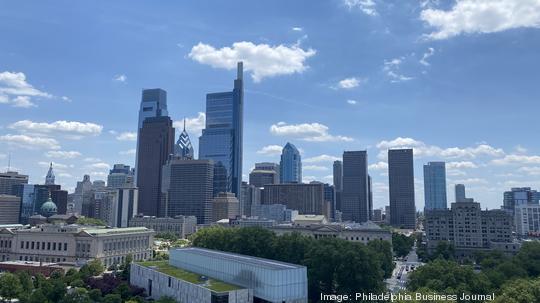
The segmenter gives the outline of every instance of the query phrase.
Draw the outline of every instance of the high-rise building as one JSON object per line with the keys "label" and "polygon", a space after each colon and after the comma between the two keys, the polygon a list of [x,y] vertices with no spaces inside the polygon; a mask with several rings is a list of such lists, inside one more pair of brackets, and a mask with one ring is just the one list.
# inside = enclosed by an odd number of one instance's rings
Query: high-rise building
{"label": "high-rise building", "polygon": [[279,164],[270,162],[261,162],[259,163],[255,163],[255,170],[274,171],[279,175],[280,171],[280,167]]}
{"label": "high-rise building", "polygon": [[275,184],[279,183],[279,175],[276,171],[272,170],[263,170],[255,168],[255,169],[250,172],[249,177],[249,184],[253,185],[256,187],[264,187],[264,185],[269,184]]}
{"label": "high-rise building", "polygon": [[83,205],[86,205],[90,203],[91,195],[91,191],[93,186],[89,175],[84,175],[82,181],[78,181],[73,196],[73,205],[69,205],[68,208],[70,211],[70,213],[82,214]]}
{"label": "high-rise building", "polygon": [[425,208],[426,210],[437,209],[447,209],[446,181],[446,175],[445,162],[427,162],[429,163],[423,166],[424,178],[424,188]]}
{"label": "high-rise building", "polygon": [[188,134],[186,130],[186,121],[184,118],[184,125],[183,130],[178,139],[174,147],[174,155],[182,158],[189,159],[194,159],[194,151]]}
{"label": "high-rise building", "polygon": [[455,202],[466,202],[466,198],[465,185],[463,184],[456,184],[455,187]]}
{"label": "high-rise building", "polygon": [[55,176],[53,170],[53,165],[51,161],[50,166],[45,179],[45,185],[54,185],[55,183]]}
{"label": "high-rise building", "polygon": [[265,185],[265,186],[262,192],[261,204],[281,204],[285,205],[290,209],[298,210],[300,214],[311,214],[324,215],[330,218],[330,214],[327,213],[327,208],[324,199],[324,184],[320,183],[300,184],[302,183],[291,183],[287,184],[279,184]]}
{"label": "high-rise building", "polygon": [[514,220],[515,229],[517,234],[521,237],[536,237],[540,236],[540,204],[522,204],[520,205],[516,205],[514,209],[515,213]]}
{"label": "high-rise building", "polygon": [[280,183],[302,183],[302,165],[300,152],[298,150],[293,144],[287,143],[284,147],[282,151],[280,165]]}
{"label": "high-rise building", "polygon": [[335,220],[336,204],[336,191],[334,185],[326,184],[324,184],[324,198],[326,205],[329,209],[328,213],[330,214],[328,218],[329,219]]}
{"label": "high-rise building", "polygon": [[540,194],[537,190],[533,190],[529,187],[523,187],[521,188],[513,188],[509,191],[504,192],[503,199],[503,206],[502,208],[513,215],[515,210],[516,206],[523,205],[528,205],[539,204]]}
{"label": "high-rise building", "polygon": [[101,219],[106,222],[108,226],[121,228],[122,227],[128,227],[128,221],[137,214],[138,200],[138,188],[127,188],[118,188],[113,191],[113,199],[109,200],[107,205],[102,205],[101,215]]}
{"label": "high-rise building", "polygon": [[240,203],[240,215],[248,217],[255,216],[259,215],[259,210],[261,203],[261,199],[262,189],[249,184],[246,182],[242,182],[241,193],[241,199],[239,199]]}
{"label": "high-rise building", "polygon": [[164,216],[170,217],[174,217],[178,215],[191,216],[196,216],[198,224],[211,223],[212,217],[213,181],[213,173],[214,169],[212,160],[194,160],[184,159],[177,157],[171,157],[163,168],[163,179],[161,192],[162,192],[164,203],[163,207],[165,210]]}
{"label": "high-rise building", "polygon": [[0,224],[15,224],[19,223],[20,212],[21,204],[21,198],[13,195],[8,195],[0,194]]}
{"label": "high-rise building", "polygon": [[233,192],[238,198],[240,195],[240,189],[242,180],[243,140],[243,108],[244,104],[243,95],[243,63],[239,62],[237,68],[237,78],[234,82],[234,86],[233,90],[229,92],[211,93],[206,95],[206,124],[199,139],[199,159],[204,159],[213,160],[215,165],[222,164],[226,171],[226,192]]}
{"label": "high-rise building", "polygon": [[139,132],[139,145],[137,171],[137,186],[139,190],[139,197],[138,212],[150,216],[163,216],[165,210],[161,208],[161,184],[162,168],[173,151],[175,131],[172,125],[172,120],[167,116],[147,118],[143,121],[143,125]]}
{"label": "high-rise building", "polygon": [[113,169],[110,170],[107,179],[107,187],[113,188],[130,187],[134,186],[134,172],[129,165],[119,164],[114,164]]}
{"label": "high-rise building", "polygon": [[220,193],[213,199],[212,204],[212,221],[216,222],[222,219],[234,219],[240,215],[240,211],[239,202],[233,193],[228,193]]}
{"label": "high-rise building", "polygon": [[336,191],[342,191],[343,187],[343,165],[342,161],[337,160],[333,162],[333,183]]}
{"label": "high-rise building", "polygon": [[17,184],[12,187],[12,192],[11,194],[16,196],[21,199],[21,205],[20,212],[19,223],[24,224],[28,224],[28,220],[34,213],[34,184]]}
{"label": "high-rise building", "polygon": [[369,220],[372,220],[373,216],[373,195],[372,180],[370,175],[368,173],[368,210]]}
{"label": "high-rise building", "polygon": [[414,229],[416,225],[416,214],[415,201],[414,180],[413,149],[394,149],[388,151],[389,186],[389,198],[391,213],[391,225],[398,228]]}
{"label": "high-rise building", "polygon": [[10,195],[12,190],[12,186],[18,184],[28,184],[28,175],[23,175],[13,171],[8,171],[4,173],[0,173],[0,194]]}
{"label": "high-rise building", "polygon": [[341,203],[342,221],[352,221],[360,223],[365,222],[369,220],[369,184],[367,168],[367,151],[345,151],[343,155],[343,188],[341,196]]}

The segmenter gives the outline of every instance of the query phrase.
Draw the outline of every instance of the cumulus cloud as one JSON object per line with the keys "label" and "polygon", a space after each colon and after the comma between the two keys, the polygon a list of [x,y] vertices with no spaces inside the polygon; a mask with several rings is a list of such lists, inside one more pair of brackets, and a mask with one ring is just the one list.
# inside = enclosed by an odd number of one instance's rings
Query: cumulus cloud
{"label": "cumulus cloud", "polygon": [[453,7],[447,10],[429,8],[422,10],[420,18],[430,26],[436,29],[435,31],[427,35],[428,38],[437,40],[449,38],[463,34],[488,33],[493,33],[518,28],[540,28],[540,0],[457,0]]}
{"label": "cumulus cloud", "polygon": [[368,166],[368,169],[373,170],[387,170],[388,168],[388,164],[387,162],[379,161],[379,162],[372,164]]}
{"label": "cumulus cloud", "polygon": [[342,158],[325,154],[323,154],[321,155],[304,159],[303,162],[306,163],[314,163],[327,162],[331,162],[339,160]]}
{"label": "cumulus cloud", "polygon": [[343,0],[344,5],[350,10],[356,8],[360,9],[363,13],[367,15],[374,16],[378,15],[378,13],[376,9],[376,3],[372,0]]}
{"label": "cumulus cloud", "polygon": [[110,169],[110,165],[106,163],[102,162],[96,162],[98,163],[93,163],[86,166],[87,168],[94,169],[104,169],[102,170]]}
{"label": "cumulus cloud", "polygon": [[427,144],[421,141],[416,140],[412,138],[407,138],[399,137],[395,139],[387,141],[385,140],[379,142],[377,146],[381,151],[379,154],[379,158],[386,158],[386,149],[399,148],[413,148],[415,157],[436,157],[448,159],[461,158],[475,158],[479,156],[501,157],[506,154],[503,149],[493,147],[487,144],[479,144],[473,147],[469,147],[461,148],[457,147],[443,148],[436,146]]}
{"label": "cumulus cloud", "polygon": [[131,149],[124,151],[120,151],[119,154],[122,155],[135,155],[136,153],[136,149]]}
{"label": "cumulus cloud", "polygon": [[280,123],[274,124],[270,127],[270,131],[273,135],[280,136],[286,136],[300,139],[301,140],[313,142],[333,142],[340,141],[349,142],[354,140],[349,137],[338,135],[330,135],[328,126],[318,123],[288,124],[284,122],[278,122]]}
{"label": "cumulus cloud", "polygon": [[94,123],[85,122],[69,121],[60,120],[51,123],[43,122],[35,122],[28,120],[21,120],[10,125],[7,127],[21,132],[34,133],[59,134],[71,135],[74,138],[79,138],[82,136],[92,136],[99,135],[104,127]]}
{"label": "cumulus cloud", "polygon": [[328,167],[317,165],[306,165],[302,167],[303,170],[312,171],[327,171],[328,169]]}
{"label": "cumulus cloud", "polygon": [[446,163],[446,168],[451,169],[455,169],[474,168],[478,168],[478,165],[470,161],[457,161],[453,162],[450,162]]}
{"label": "cumulus cloud", "polygon": [[8,134],[0,136],[0,141],[9,144],[7,145],[28,149],[48,149],[52,150],[61,149],[58,141],[52,138],[38,137],[23,135],[17,135]]}
{"label": "cumulus cloud", "polygon": [[25,73],[19,72],[12,72],[6,71],[0,73],[0,104],[9,104],[14,107],[28,108],[37,106],[32,100],[32,98],[52,98],[53,96],[46,92],[37,89],[27,82]]}
{"label": "cumulus cloud", "polygon": [[71,159],[79,157],[82,155],[80,152],[76,151],[63,151],[57,150],[59,151],[49,151],[45,153],[45,156],[49,158],[56,158]]}
{"label": "cumulus cloud", "polygon": [[[201,132],[205,127],[206,120],[206,116],[204,112],[199,112],[197,116],[195,117],[189,117],[185,119],[186,121],[186,129],[188,133],[193,133],[197,136],[200,136]],[[184,125],[184,120],[179,120],[181,121],[175,121],[172,125],[177,129],[183,129]]]}
{"label": "cumulus cloud", "polygon": [[272,156],[279,155],[283,152],[282,151],[283,147],[278,145],[270,145],[262,147],[259,151],[258,149],[257,153],[260,154]]}
{"label": "cumulus cloud", "polygon": [[338,82],[338,88],[345,89],[350,89],[358,87],[363,80],[359,78],[355,77],[349,77],[351,78],[346,78]]}
{"label": "cumulus cloud", "polygon": [[532,155],[533,156],[525,155],[521,155],[511,154],[499,159],[495,159],[491,161],[494,164],[499,165],[520,164],[540,164],[540,156]]}
{"label": "cumulus cloud", "polygon": [[316,50],[310,49],[304,50],[298,45],[289,46],[281,44],[276,46],[272,46],[267,44],[255,44],[251,42],[244,41],[233,43],[232,47],[224,47],[218,49],[210,45],[201,42],[191,48],[191,52],[187,55],[192,59],[200,63],[209,65],[215,68],[221,68],[230,70],[236,68],[238,61],[244,61],[244,69],[251,74],[252,79],[256,82],[260,82],[264,78],[297,73],[303,73],[308,67],[305,61],[316,54]]}
{"label": "cumulus cloud", "polygon": [[118,74],[113,77],[113,79],[114,81],[121,82],[123,83],[127,81],[127,76],[124,74]]}
{"label": "cumulus cloud", "polygon": [[431,64],[427,61],[429,57],[433,56],[435,52],[434,48],[430,47],[429,47],[427,51],[428,52],[425,52],[419,62],[421,64],[425,66],[429,66]]}
{"label": "cumulus cloud", "polygon": [[44,168],[49,168],[50,164],[52,163],[54,169],[58,170],[62,170],[66,169],[71,168],[74,166],[72,165],[68,165],[56,162],[51,162],[41,161],[37,163],[39,164],[38,165]]}
{"label": "cumulus cloud", "polygon": [[117,135],[119,136],[116,136],[116,139],[120,141],[136,141],[137,139],[137,133],[135,132],[123,132]]}

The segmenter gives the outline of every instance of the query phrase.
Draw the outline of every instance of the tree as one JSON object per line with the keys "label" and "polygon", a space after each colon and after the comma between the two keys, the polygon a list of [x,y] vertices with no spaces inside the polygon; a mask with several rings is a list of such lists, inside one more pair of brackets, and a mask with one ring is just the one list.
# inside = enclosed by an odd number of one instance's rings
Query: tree
{"label": "tree", "polygon": [[518,279],[504,285],[502,289],[500,294],[495,298],[494,303],[540,303],[540,279]]}
{"label": "tree", "polygon": [[42,290],[41,289],[37,289],[33,291],[29,297],[28,302],[29,303],[46,303],[50,302],[45,295],[44,295]]}
{"label": "tree", "polygon": [[165,296],[166,297],[162,297],[157,300],[156,303],[175,303],[177,302],[174,298]]}
{"label": "tree", "polygon": [[384,278],[390,278],[392,274],[395,265],[393,261],[391,244],[389,242],[381,240],[373,240],[368,243],[368,247],[376,254],[381,262],[381,267],[384,273]]}
{"label": "tree", "polygon": [[54,301],[52,302],[69,303],[92,303],[92,301],[90,298],[87,290],[83,288],[75,288],[73,291],[68,294],[67,294],[59,301]]}
{"label": "tree", "polygon": [[7,272],[0,275],[0,297],[5,301],[11,301],[11,299],[17,298],[21,294],[23,290],[20,284],[18,277],[11,273]]}
{"label": "tree", "polygon": [[88,291],[88,295],[89,297],[92,301],[97,302],[101,301],[102,297],[102,294],[100,289],[92,289]]}
{"label": "tree", "polygon": [[33,284],[32,279],[28,272],[26,271],[21,271],[16,273],[17,276],[23,292],[29,294],[33,289]]}
{"label": "tree", "polygon": [[532,277],[536,277],[540,276],[540,242],[534,241],[525,242],[516,256],[516,261],[523,269],[527,271],[528,275]]}
{"label": "tree", "polygon": [[122,264],[120,268],[122,269],[121,276],[123,280],[128,281],[130,280],[130,274],[131,264],[133,260],[133,258],[131,254],[128,254],[125,259],[124,263]]}
{"label": "tree", "polygon": [[104,268],[100,260],[99,259],[95,259],[82,266],[79,272],[80,275],[83,280],[93,276],[97,276],[102,274],[104,270]]}
{"label": "tree", "polygon": [[165,240],[173,242],[178,240],[179,239],[177,235],[173,233],[169,232],[161,232],[163,233],[158,233],[153,237],[156,239],[161,240]]}
{"label": "tree", "polygon": [[455,251],[454,246],[450,243],[446,241],[439,241],[436,246],[434,252],[428,257],[432,260],[438,259],[441,258],[445,260],[452,260],[454,259]]}
{"label": "tree", "polygon": [[414,245],[415,238],[411,237],[398,233],[393,232],[395,233],[392,233],[392,244],[394,252],[398,257],[404,257],[408,255]]}
{"label": "tree", "polygon": [[122,297],[118,294],[109,294],[104,297],[102,302],[105,303],[122,303]]}

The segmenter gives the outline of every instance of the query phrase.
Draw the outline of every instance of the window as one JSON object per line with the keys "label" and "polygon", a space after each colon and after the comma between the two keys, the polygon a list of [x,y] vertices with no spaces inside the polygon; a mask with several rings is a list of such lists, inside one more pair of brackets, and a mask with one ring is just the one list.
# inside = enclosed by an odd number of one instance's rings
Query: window
{"label": "window", "polygon": [[67,251],[67,243],[64,243],[64,251]]}
{"label": "window", "polygon": [[35,242],[33,240],[31,243],[31,249],[34,249]]}
{"label": "window", "polygon": [[53,242],[53,245],[52,248],[53,246],[52,250],[56,250],[56,242]]}
{"label": "window", "polygon": [[50,250],[51,248],[51,242],[47,242],[47,250]]}

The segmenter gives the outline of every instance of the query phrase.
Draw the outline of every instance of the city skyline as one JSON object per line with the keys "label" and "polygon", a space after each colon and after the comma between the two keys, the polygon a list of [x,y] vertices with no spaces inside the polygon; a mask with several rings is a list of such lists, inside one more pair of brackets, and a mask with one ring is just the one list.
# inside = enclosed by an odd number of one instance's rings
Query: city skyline
{"label": "city skyline", "polygon": [[[540,45],[534,25],[512,22],[504,29],[484,30],[482,26],[450,33],[446,27],[432,27],[426,15],[429,10],[460,13],[453,4],[389,4],[381,1],[367,8],[355,1],[332,1],[309,5],[309,16],[302,13],[302,3],[262,4],[260,9],[247,2],[226,7],[215,3],[216,9],[229,13],[227,18],[199,9],[206,4],[166,5],[155,9],[162,19],[144,18],[151,2],[134,3],[124,14],[125,2],[107,4],[110,11],[98,11],[96,6],[82,3],[69,14],[64,14],[72,5],[61,7],[56,13],[38,2],[30,6],[18,3],[4,3],[0,27],[8,29],[0,45],[0,101],[0,171],[5,171],[11,153],[11,168],[30,177],[30,183],[41,184],[52,161],[57,183],[72,193],[78,180],[88,173],[95,180],[106,180],[108,170],[117,162],[135,167],[137,113],[142,88],[160,87],[169,93],[168,112],[179,130],[186,116],[187,130],[195,146],[204,124],[204,102],[206,93],[229,90],[236,61],[244,60],[245,66],[244,182],[256,162],[279,162],[279,153],[287,141],[295,144],[302,154],[304,182],[315,180],[332,183],[332,164],[346,150],[367,150],[374,191],[374,209],[388,204],[387,148],[414,148],[416,208],[423,209],[422,165],[432,161],[446,161],[448,203],[452,202],[453,185],[465,183],[468,195],[491,209],[501,207],[504,192],[513,187],[540,188],[540,146],[530,140],[538,127],[533,124],[523,125],[500,123],[509,119],[533,120],[539,91],[534,82],[534,73],[540,66],[534,51]],[[278,54],[277,70],[271,70],[260,55]],[[28,32],[53,32],[47,39],[28,39]],[[238,7],[254,12],[241,22],[230,17],[243,16]],[[347,34],[349,28],[355,28],[361,35]],[[319,24],[321,19],[330,20],[325,29]],[[246,29],[241,26],[246,20],[254,24]],[[407,22],[391,23],[392,16]],[[230,61],[218,61],[229,53]],[[221,26],[218,35],[212,35],[217,26]],[[452,63],[460,59],[459,69]]]}

